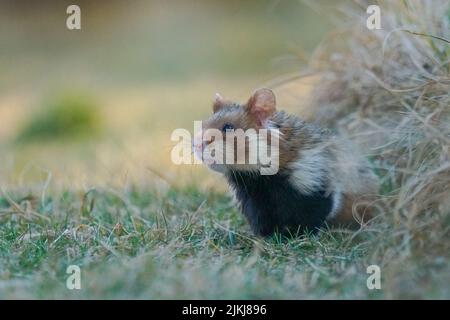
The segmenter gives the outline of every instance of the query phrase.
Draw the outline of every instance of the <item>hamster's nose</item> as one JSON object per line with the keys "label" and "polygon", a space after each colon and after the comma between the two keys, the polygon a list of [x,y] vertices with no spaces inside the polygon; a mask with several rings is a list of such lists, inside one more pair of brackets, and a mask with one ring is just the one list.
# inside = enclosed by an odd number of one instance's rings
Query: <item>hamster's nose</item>
{"label": "hamster's nose", "polygon": [[214,138],[205,139],[204,137],[204,133],[205,132],[201,131],[196,134],[195,135],[192,143],[192,147],[194,151],[201,152],[210,144],[214,141]]}
{"label": "hamster's nose", "polygon": [[194,151],[203,151],[203,150],[206,145],[204,144],[203,137],[203,133],[204,132],[200,131],[194,136],[194,138],[192,142],[192,147]]}

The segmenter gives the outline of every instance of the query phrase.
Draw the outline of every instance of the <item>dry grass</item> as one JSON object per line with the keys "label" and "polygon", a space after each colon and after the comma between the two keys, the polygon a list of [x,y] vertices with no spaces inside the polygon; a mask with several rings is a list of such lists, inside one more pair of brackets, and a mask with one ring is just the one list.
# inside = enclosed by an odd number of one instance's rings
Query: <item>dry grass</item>
{"label": "dry grass", "polygon": [[[345,18],[353,17],[352,22],[329,36],[316,51],[310,67],[321,74],[321,79],[314,91],[312,107],[316,110],[317,121],[346,133],[366,149],[383,181],[380,199],[374,204],[381,216],[374,227],[379,236],[376,252],[388,264],[394,263],[400,265],[417,257],[429,264],[439,257],[445,259],[448,271],[450,245],[449,236],[450,218],[450,102],[450,5],[448,1],[391,1],[381,2],[382,30],[369,31],[365,27],[365,16],[360,13],[366,6],[362,1],[354,5],[341,8]],[[361,19],[355,21],[358,15]]]}

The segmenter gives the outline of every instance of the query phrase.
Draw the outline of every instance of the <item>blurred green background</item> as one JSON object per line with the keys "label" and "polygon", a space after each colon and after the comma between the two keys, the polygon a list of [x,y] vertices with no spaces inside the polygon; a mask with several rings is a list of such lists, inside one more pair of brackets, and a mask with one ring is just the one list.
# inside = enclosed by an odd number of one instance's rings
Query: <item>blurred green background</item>
{"label": "blurred green background", "polygon": [[[174,143],[170,139],[171,130],[182,127],[193,131],[193,121],[207,117],[210,113],[213,94],[219,92],[231,99],[245,101],[254,89],[285,75],[300,72],[316,46],[331,27],[324,14],[337,3],[328,1],[238,1],[16,1],[1,1],[0,20],[0,184],[12,187],[31,187],[33,182],[40,183],[51,173],[53,186],[83,188],[93,184],[122,185],[126,183],[149,183],[162,180],[168,183],[198,183],[207,188],[217,185],[217,178],[199,166],[174,166],[170,160],[170,150]],[[312,82],[304,81],[276,89],[281,106],[300,112]],[[81,31],[71,31],[66,28],[66,9],[69,4],[78,4],[81,8]]]}

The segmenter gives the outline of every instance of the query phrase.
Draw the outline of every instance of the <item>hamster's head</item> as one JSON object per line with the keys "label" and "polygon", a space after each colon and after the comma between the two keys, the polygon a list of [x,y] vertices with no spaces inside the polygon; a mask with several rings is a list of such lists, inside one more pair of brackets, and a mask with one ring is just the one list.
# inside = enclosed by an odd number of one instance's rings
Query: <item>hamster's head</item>
{"label": "hamster's head", "polygon": [[[220,94],[216,94],[213,106],[213,114],[207,119],[202,122],[202,130],[196,133],[193,142],[193,150],[196,156],[200,159],[212,170],[224,173],[230,170],[235,171],[249,171],[253,172],[259,170],[261,164],[258,155],[258,148],[267,143],[271,143],[271,137],[267,133],[273,129],[270,120],[276,110],[276,99],[274,93],[269,89],[264,88],[256,91],[248,100],[245,104],[236,103],[223,98]],[[268,139],[264,139],[263,135]]]}

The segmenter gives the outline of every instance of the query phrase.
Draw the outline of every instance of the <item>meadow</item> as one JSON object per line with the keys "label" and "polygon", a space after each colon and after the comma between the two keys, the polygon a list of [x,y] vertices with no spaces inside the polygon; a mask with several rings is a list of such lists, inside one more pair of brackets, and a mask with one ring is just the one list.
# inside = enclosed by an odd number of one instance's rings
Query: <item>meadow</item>
{"label": "meadow", "polygon": [[[414,1],[380,2],[383,30],[368,31],[365,22],[366,16],[363,2],[299,3],[295,1],[218,4],[209,2],[138,2],[135,8],[126,10],[114,0],[108,8],[81,1],[82,12],[86,12],[83,34],[54,27],[65,16],[64,4],[47,3],[46,12],[10,4],[0,18],[0,37],[8,45],[0,53],[0,286],[0,299],[177,299],[450,299],[450,76],[450,7],[447,1]],[[279,98],[280,107],[346,135],[362,147],[382,182],[377,200],[372,205],[378,216],[357,230],[323,228],[319,235],[291,238],[275,235],[269,238],[255,237],[234,204],[221,177],[200,166],[175,166],[170,159],[170,134],[176,127],[192,130],[193,122],[210,114],[212,95],[216,92],[243,102],[254,89],[261,86],[273,87]],[[69,290],[66,285],[68,265],[81,267],[81,290]],[[381,271],[381,290],[369,290],[367,266],[378,265]]]}

